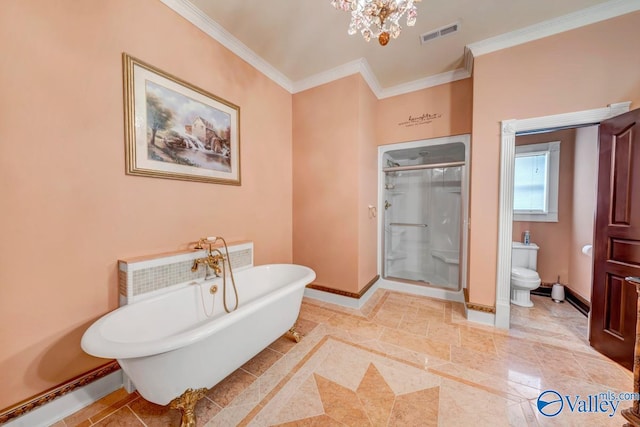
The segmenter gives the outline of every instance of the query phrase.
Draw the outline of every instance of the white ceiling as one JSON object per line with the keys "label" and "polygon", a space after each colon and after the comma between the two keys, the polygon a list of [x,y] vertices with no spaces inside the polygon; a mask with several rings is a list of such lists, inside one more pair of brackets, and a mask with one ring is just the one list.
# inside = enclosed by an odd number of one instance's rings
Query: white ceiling
{"label": "white ceiling", "polygon": [[[403,26],[402,34],[383,47],[374,40],[368,43],[358,34],[350,36],[346,33],[351,14],[333,8],[328,0],[161,0],[200,27],[218,39],[219,34],[228,39],[226,45],[242,56],[250,55],[249,61],[293,92],[336,78],[352,73],[353,67],[368,73],[368,81],[374,90],[392,90],[436,76],[451,80],[468,76],[469,66],[465,61],[465,46],[471,47],[473,55],[484,53],[640,9],[638,0],[422,0],[418,5],[417,24],[413,27]],[[419,35],[447,25],[459,21],[461,30],[455,34],[421,45]],[[467,74],[455,73],[466,69]]]}

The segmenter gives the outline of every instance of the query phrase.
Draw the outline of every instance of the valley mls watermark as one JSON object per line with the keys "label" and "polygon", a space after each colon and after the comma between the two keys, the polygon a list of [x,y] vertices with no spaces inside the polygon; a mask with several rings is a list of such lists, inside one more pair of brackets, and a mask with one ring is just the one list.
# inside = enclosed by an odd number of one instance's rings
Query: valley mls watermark
{"label": "valley mls watermark", "polygon": [[558,392],[554,390],[546,390],[539,395],[537,401],[537,408],[540,413],[547,417],[555,417],[564,411],[568,411],[578,413],[598,413],[605,414],[609,417],[614,417],[621,401],[632,401],[638,399],[639,394],[630,392],[617,392],[608,391],[590,395],[583,396],[579,395],[562,395]]}
{"label": "valley mls watermark", "polygon": [[434,120],[442,118],[442,113],[425,113],[416,116],[412,115],[409,115],[408,120],[398,123],[398,126],[410,127],[415,126],[429,124]]}

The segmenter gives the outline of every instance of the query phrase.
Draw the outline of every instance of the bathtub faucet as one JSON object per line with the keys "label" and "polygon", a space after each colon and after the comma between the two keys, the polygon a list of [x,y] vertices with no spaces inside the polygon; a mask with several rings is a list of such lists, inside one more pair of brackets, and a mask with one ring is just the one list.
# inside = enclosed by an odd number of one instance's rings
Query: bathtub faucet
{"label": "bathtub faucet", "polygon": [[219,249],[210,247],[207,256],[203,258],[199,258],[194,260],[191,270],[194,272],[198,270],[200,264],[204,264],[213,270],[216,276],[220,276],[222,273],[222,265],[226,258]]}
{"label": "bathtub faucet", "polygon": [[[239,304],[237,288],[235,282],[230,255],[226,241],[223,237],[207,237],[200,239],[194,247],[197,250],[202,250],[208,244],[207,257],[194,260],[192,267],[193,272],[197,271],[199,264],[204,264],[214,270],[215,275],[218,277],[222,276],[223,298],[223,303],[225,311],[229,313],[236,310]],[[235,297],[235,304],[233,308],[229,308],[227,304],[226,290],[227,290],[226,282],[227,274],[225,264],[225,260],[228,268]],[[212,247],[218,240],[222,242],[226,254],[224,254],[218,249]],[[205,273],[205,280],[207,275]]]}

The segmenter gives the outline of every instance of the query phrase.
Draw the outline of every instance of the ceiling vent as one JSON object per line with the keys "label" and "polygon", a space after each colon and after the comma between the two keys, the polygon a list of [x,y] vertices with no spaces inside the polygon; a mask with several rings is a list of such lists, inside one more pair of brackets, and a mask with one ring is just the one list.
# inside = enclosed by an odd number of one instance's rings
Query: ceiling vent
{"label": "ceiling vent", "polygon": [[420,35],[421,45],[426,43],[442,37],[457,33],[460,29],[460,22],[455,22],[457,23],[450,24],[439,29]]}

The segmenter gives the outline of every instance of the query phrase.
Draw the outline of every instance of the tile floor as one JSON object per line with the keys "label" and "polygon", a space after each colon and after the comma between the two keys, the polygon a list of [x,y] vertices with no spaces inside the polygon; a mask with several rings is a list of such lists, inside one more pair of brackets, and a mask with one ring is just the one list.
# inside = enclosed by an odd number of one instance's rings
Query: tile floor
{"label": "tile floor", "polygon": [[[588,426],[623,425],[621,410],[631,405],[622,401],[614,414],[570,412],[567,404],[557,416],[549,418],[539,414],[536,403],[541,391],[552,389],[575,400],[575,395],[585,396],[608,391],[632,391],[632,374],[588,347],[586,318],[568,304],[556,304],[546,297],[532,296],[535,305],[532,309],[512,308],[512,329],[508,332],[468,322],[464,318],[463,305],[379,289],[361,310],[349,309],[304,298],[298,325],[305,338],[298,344],[283,336],[208,392],[196,407],[198,426],[345,426],[461,426],[542,426],[553,425]],[[137,394],[119,390],[61,421],[53,426],[179,426],[179,412],[147,402]]]}

